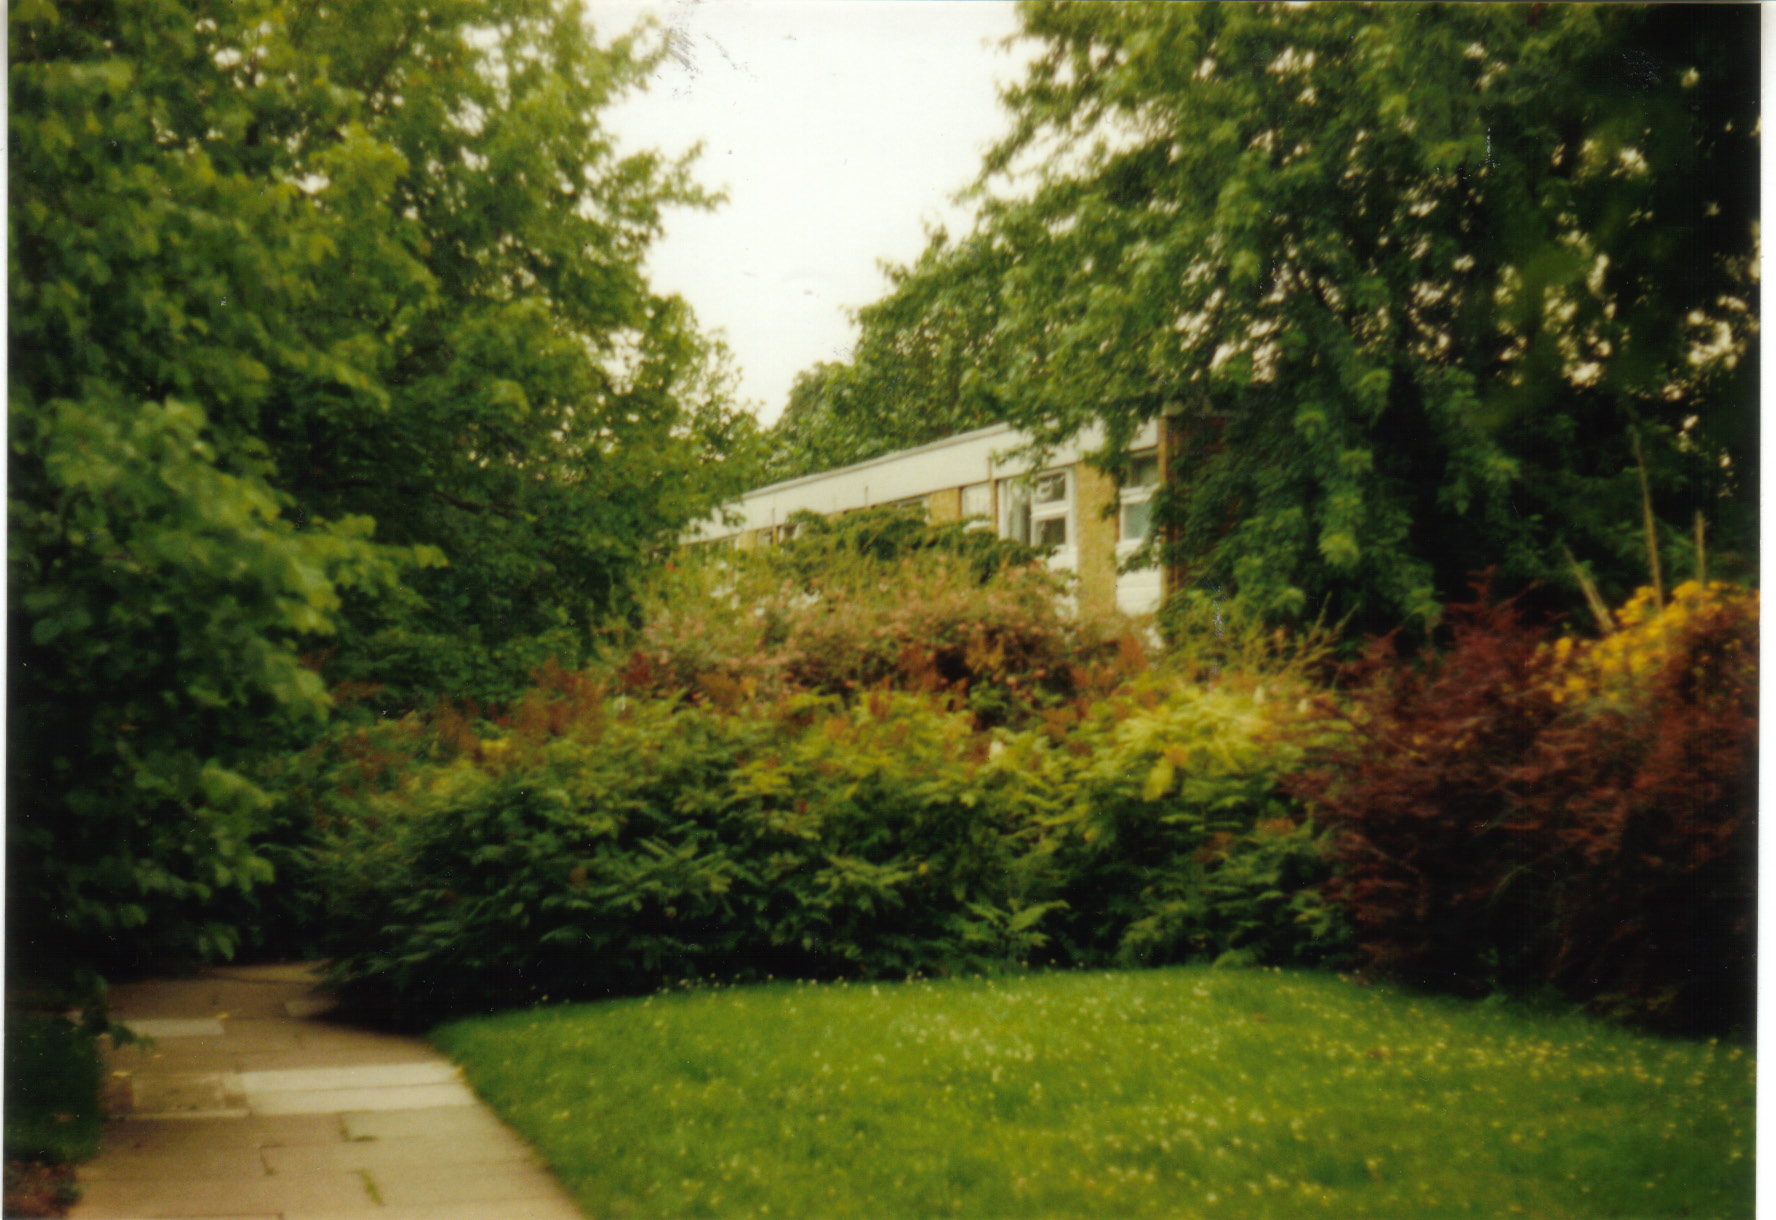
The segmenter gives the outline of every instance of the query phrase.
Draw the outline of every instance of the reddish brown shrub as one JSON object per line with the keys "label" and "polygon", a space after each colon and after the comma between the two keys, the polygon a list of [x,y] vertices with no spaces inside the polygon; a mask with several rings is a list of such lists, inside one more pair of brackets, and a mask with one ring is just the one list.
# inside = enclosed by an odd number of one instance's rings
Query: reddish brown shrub
{"label": "reddish brown shrub", "polygon": [[1332,891],[1347,909],[1368,964],[1414,981],[1468,994],[1552,986],[1572,999],[1661,1026],[1690,1030],[1730,1028],[1748,1017],[1753,940],[1756,702],[1756,601],[1741,599],[1686,613],[1669,624],[1660,663],[1632,682],[1586,699],[1571,698],[1571,650],[1545,647],[1545,633],[1525,624],[1511,604],[1494,604],[1482,590],[1474,604],[1452,607],[1453,641],[1446,651],[1406,664],[1380,641],[1353,672],[1354,695],[1333,720],[1336,742],[1289,783],[1335,831],[1340,872]]}
{"label": "reddish brown shrub", "polygon": [[1317,809],[1317,818],[1335,829],[1339,875],[1332,888],[1353,921],[1364,957],[1371,966],[1415,981],[1473,995],[1534,973],[1526,960],[1536,952],[1535,883],[1543,877],[1538,845],[1513,825],[1505,775],[1523,760],[1559,710],[1543,678],[1551,662],[1540,633],[1525,627],[1511,604],[1495,604],[1483,595],[1474,604],[1450,608],[1454,635],[1450,649],[1411,664],[1395,656],[1392,639],[1377,640],[1348,675],[1357,692],[1338,716],[1343,738],[1287,784]]}
{"label": "reddish brown shrub", "polygon": [[1548,982],[1599,1005],[1679,1030],[1707,1030],[1745,1018],[1754,982],[1757,694],[1756,622],[1743,605],[1722,605],[1692,617],[1672,642],[1670,655],[1631,704],[1612,704],[1561,717],[1548,726],[1510,778],[1518,811],[1512,829],[1544,827],[1568,872],[1554,880]]}

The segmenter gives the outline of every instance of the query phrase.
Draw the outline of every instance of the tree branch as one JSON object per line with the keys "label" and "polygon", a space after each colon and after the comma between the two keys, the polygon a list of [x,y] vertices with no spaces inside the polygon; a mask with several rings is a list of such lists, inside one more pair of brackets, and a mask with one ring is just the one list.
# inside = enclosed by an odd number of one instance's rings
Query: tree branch
{"label": "tree branch", "polygon": [[467,512],[490,513],[510,519],[519,519],[522,515],[519,510],[507,505],[469,500],[456,496],[437,488],[417,488],[409,483],[396,483],[367,477],[335,480],[309,484],[315,489],[328,492],[367,488],[387,488],[407,496],[422,495]]}

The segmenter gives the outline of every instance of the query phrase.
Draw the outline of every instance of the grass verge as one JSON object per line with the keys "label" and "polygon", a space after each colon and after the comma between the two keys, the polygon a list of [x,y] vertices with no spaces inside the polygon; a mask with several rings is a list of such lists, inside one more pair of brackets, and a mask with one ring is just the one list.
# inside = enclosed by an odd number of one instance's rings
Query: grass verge
{"label": "grass verge", "polygon": [[96,1155],[104,1122],[100,1097],[102,1069],[94,1039],[58,1017],[16,1011],[6,1015],[4,1035],[5,1111],[4,1123],[5,1209],[6,1216],[59,1216],[74,1199],[72,1165]]}
{"label": "grass verge", "polygon": [[695,991],[457,1021],[434,1032],[483,1097],[533,1142],[591,1214],[613,1217],[1364,1216],[1729,1217],[1753,1214],[1754,1062],[1744,1047],[1654,1039],[1583,1019],[1447,1001],[1310,974],[1181,968],[1127,973],[1060,973],[989,979]]}

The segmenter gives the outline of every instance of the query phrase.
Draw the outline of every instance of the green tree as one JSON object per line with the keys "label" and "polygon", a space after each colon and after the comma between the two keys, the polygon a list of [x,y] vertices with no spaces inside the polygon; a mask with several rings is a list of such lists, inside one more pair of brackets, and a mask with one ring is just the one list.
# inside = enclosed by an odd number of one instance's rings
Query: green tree
{"label": "green tree", "polygon": [[1013,261],[1008,250],[985,234],[954,241],[941,229],[930,234],[927,246],[913,266],[887,264],[889,292],[856,314],[860,335],[849,363],[822,363],[799,376],[774,433],[774,475],[781,478],[831,469],[1002,421],[1006,411],[995,389],[1001,380],[1000,345],[995,343],[999,288]]}
{"label": "green tree", "polygon": [[[326,64],[332,81],[361,100],[347,117],[361,129],[362,154],[336,142],[328,155],[386,158],[391,172],[375,198],[341,201],[342,240],[332,272],[351,289],[331,292],[333,334],[365,346],[376,373],[367,398],[293,384],[268,417],[294,495],[319,517],[361,512],[377,520],[380,540],[437,545],[450,561],[409,582],[415,600],[367,607],[328,674],[390,684],[398,702],[426,690],[495,698],[515,691],[547,656],[577,661],[597,621],[628,606],[630,576],[745,481],[736,454],[752,417],[736,412],[723,354],[697,335],[684,304],[652,293],[641,264],[666,206],[709,203],[682,166],[649,155],[619,156],[598,114],[652,66],[623,40],[604,50],[589,39],[580,7],[529,0],[467,0],[447,6],[416,0],[299,30],[302,61]],[[319,390],[345,427],[300,405]]]}
{"label": "green tree", "polygon": [[731,410],[720,355],[696,335],[683,303],[651,293],[639,267],[666,204],[705,202],[681,166],[615,152],[596,112],[650,66],[625,40],[600,50],[577,7],[533,0],[452,0],[371,5],[31,2],[10,9],[9,625],[9,918],[15,966],[113,963],[146,953],[227,954],[238,932],[217,916],[217,898],[267,879],[252,840],[266,796],[252,780],[254,759],[311,731],[330,703],[322,678],[298,653],[334,633],[335,673],[404,689],[454,677],[494,688],[516,668],[582,646],[597,616],[619,607],[638,566],[725,492],[723,445],[746,434]]}
{"label": "green tree", "polygon": [[1124,4],[1024,4],[1021,31],[1041,48],[1025,79],[1005,94],[1016,126],[985,160],[974,246],[996,251],[990,352],[979,361],[1010,418],[1050,443],[1102,422],[1108,461],[1145,421],[1171,414],[1182,449],[1156,515],[1172,529],[1171,557],[1198,593],[1239,598],[1272,620],[1351,615],[1359,629],[1428,624],[1475,570],[1497,566],[1501,583],[1577,593],[1564,553],[1578,555],[1614,599],[1646,575],[1635,437],[1640,438],[1667,553],[1685,552],[1698,510],[1711,528],[1711,555],[1755,553],[1757,11],[1749,6]]}
{"label": "green tree", "polygon": [[874,441],[859,435],[850,425],[847,389],[850,365],[834,362],[820,362],[796,374],[784,409],[770,432],[770,455],[764,476],[771,481],[786,480],[847,465],[890,449],[873,449]]}

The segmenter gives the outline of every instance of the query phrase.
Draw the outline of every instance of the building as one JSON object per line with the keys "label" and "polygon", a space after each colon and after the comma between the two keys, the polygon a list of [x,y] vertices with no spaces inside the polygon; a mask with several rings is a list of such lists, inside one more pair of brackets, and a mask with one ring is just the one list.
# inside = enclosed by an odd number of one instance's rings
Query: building
{"label": "building", "polygon": [[1160,567],[1120,570],[1147,534],[1151,521],[1151,498],[1164,470],[1158,423],[1150,423],[1132,446],[1132,475],[1121,487],[1084,459],[1101,441],[1089,433],[1049,454],[1037,470],[1020,453],[1029,438],[1007,425],[987,427],[829,472],[798,478],[757,489],[729,508],[737,523],[711,521],[692,536],[696,542],[727,541],[740,548],[774,544],[794,530],[789,518],[804,510],[829,515],[886,505],[923,505],[930,523],[976,519],[1004,536],[1053,548],[1050,566],[1077,574],[1080,608],[1090,614],[1114,607],[1135,615],[1157,611],[1165,591]]}

